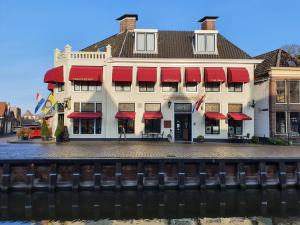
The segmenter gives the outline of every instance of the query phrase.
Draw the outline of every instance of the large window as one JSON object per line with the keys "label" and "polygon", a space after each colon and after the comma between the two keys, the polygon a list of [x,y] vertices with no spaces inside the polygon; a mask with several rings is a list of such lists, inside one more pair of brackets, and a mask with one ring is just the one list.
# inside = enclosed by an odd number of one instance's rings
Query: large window
{"label": "large window", "polygon": [[214,34],[197,34],[196,37],[196,51],[200,53],[211,53],[216,51],[215,41],[216,35]]}
{"label": "large window", "polygon": [[[243,121],[239,120],[234,120],[231,118],[229,118],[228,123],[228,133],[231,135],[242,135],[243,133]],[[242,113],[242,104],[228,104],[228,113]]]}
{"label": "large window", "polygon": [[178,92],[178,83],[176,82],[164,82],[166,83],[162,83],[162,91],[165,92]]}
{"label": "large window", "polygon": [[286,82],[284,81],[276,81],[276,103],[285,103],[286,101]]}
{"label": "large window", "polygon": [[228,91],[231,92],[242,92],[243,88],[243,83],[229,83],[228,86]]}
{"label": "large window", "polygon": [[139,91],[142,92],[154,92],[154,87],[155,83],[151,82],[139,82]]}
{"label": "large window", "polygon": [[[205,119],[205,133],[208,134],[220,134],[220,121],[218,120],[213,120],[206,118]],[[218,103],[206,103],[205,106],[205,112],[220,112],[220,104]]]}
{"label": "large window", "polygon": [[125,92],[130,92],[131,90],[131,83],[129,82],[115,82],[115,89],[116,91]]}
{"label": "large window", "polygon": [[[146,119],[145,122],[145,133],[160,133],[161,131],[161,119]],[[157,103],[146,103],[145,106],[145,112],[161,112],[161,104]]]}
{"label": "large window", "polygon": [[99,82],[83,81],[74,81],[74,91],[101,91],[102,89],[102,84]]}
{"label": "large window", "polygon": [[[96,119],[73,119],[73,134],[101,134],[102,121],[101,117]],[[74,112],[102,112],[102,104],[100,103],[83,103],[75,102],[74,105]]]}
{"label": "large window", "polygon": [[149,33],[139,32],[137,33],[136,34],[136,51],[141,52],[154,52],[155,50],[155,44],[156,46],[155,39],[155,33]]}
{"label": "large window", "polygon": [[186,83],[186,91],[189,92],[197,92],[197,83]]}
{"label": "large window", "polygon": [[291,132],[297,133],[300,134],[300,112],[290,112],[290,126]]}
{"label": "large window", "polygon": [[[136,120],[127,118],[128,119],[123,118],[125,119],[118,119],[118,132],[119,134],[122,133],[123,127],[125,132],[125,133],[130,134],[134,133],[135,127],[135,121]],[[119,103],[119,112],[135,112],[135,104],[133,103]]]}
{"label": "large window", "polygon": [[298,81],[289,81],[289,89],[290,103],[300,103],[300,81],[296,80]]}
{"label": "large window", "polygon": [[220,92],[220,83],[218,82],[208,82],[206,83],[205,84],[205,91],[208,92]]}
{"label": "large window", "polygon": [[276,112],[276,133],[279,134],[285,134],[286,132],[286,113],[284,112]]}

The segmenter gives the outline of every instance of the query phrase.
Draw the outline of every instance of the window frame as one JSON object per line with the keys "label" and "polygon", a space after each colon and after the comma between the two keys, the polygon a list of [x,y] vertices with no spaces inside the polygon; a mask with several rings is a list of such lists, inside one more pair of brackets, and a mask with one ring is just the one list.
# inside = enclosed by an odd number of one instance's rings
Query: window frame
{"label": "window frame", "polygon": [[[218,35],[218,31],[212,30],[195,30],[194,36],[193,43],[194,54],[218,54],[218,41],[217,43]],[[212,51],[208,51],[208,37],[213,35],[214,39],[212,43],[214,43],[214,50]],[[197,42],[199,42],[199,38],[200,36],[204,37],[203,39],[204,43],[204,47],[203,49],[199,49],[200,43]]]}
{"label": "window frame", "polygon": [[65,87],[64,83],[57,83],[56,85],[57,93],[60,93],[65,91]]}
{"label": "window frame", "polygon": [[[242,93],[244,90],[244,83],[228,83],[227,88],[228,88],[228,92],[233,93]],[[237,85],[241,85],[241,90],[239,91],[236,86]],[[233,85],[233,90],[230,90],[231,87],[229,86]]]}
{"label": "window frame", "polygon": [[[124,82],[120,81],[122,82],[116,81],[118,82],[114,82],[115,90],[115,92],[131,92],[131,88],[132,84],[131,82]],[[129,90],[126,90],[125,87],[129,87]],[[117,90],[118,87],[120,87],[120,90]]]}
{"label": "window frame", "polygon": [[[205,116],[205,125],[204,127],[206,136],[207,135],[220,135],[221,131],[220,120],[215,120],[207,119]],[[206,103],[205,104],[205,112],[220,112],[221,110],[221,104],[217,102],[208,102]],[[207,105],[209,104],[214,104],[218,105],[218,109],[220,110],[217,111],[207,111]],[[218,128],[218,133],[214,133],[213,130],[213,123],[211,122],[216,121]],[[206,128],[208,127],[207,123],[209,122],[211,123],[210,127],[212,132],[208,133]]]}
{"label": "window frame", "polygon": [[[144,93],[150,93],[148,92],[152,93],[155,92],[155,82],[139,82],[138,86],[139,84],[139,92]],[[145,85],[146,91],[142,91],[141,88],[141,84]],[[149,85],[153,85],[153,90],[149,89],[152,87],[149,87]]]}
{"label": "window frame", "polygon": [[[275,134],[278,135],[286,135],[287,133],[287,112],[280,111],[276,111],[275,114]],[[277,130],[277,121],[278,123],[277,117],[277,113],[284,113],[285,117],[285,132],[283,133],[278,133]]]}
{"label": "window frame", "polygon": [[[186,92],[191,93],[197,93],[198,91],[198,83],[196,82],[187,82],[189,83],[185,83]],[[188,90],[188,85],[190,85],[191,84],[195,85],[191,87],[195,87],[195,91]]]}
{"label": "window frame", "polygon": [[[157,54],[158,30],[156,29],[135,29],[135,40],[134,49],[134,53],[153,54]],[[147,38],[151,35],[153,35],[153,49],[149,48],[148,47],[148,42],[150,42],[150,39]],[[138,39],[140,35],[143,35],[143,48],[140,48],[138,41]]]}
{"label": "window frame", "polygon": [[[300,80],[289,80],[288,83],[289,91],[288,89],[289,93],[288,92],[289,99],[289,103],[292,104],[300,104]],[[291,86],[291,82],[298,82],[298,97],[299,101],[297,102],[291,102],[291,89],[292,91]]]}
{"label": "window frame", "polygon": [[[179,83],[177,82],[163,82],[161,83],[162,91],[162,92],[167,93],[178,93],[179,89]],[[169,84],[176,84],[176,91],[170,91],[169,90],[167,91],[163,89],[168,87],[165,85],[170,85],[169,87],[170,89],[172,85]]]}
{"label": "window frame", "polygon": [[[275,90],[276,94],[275,97],[275,104],[287,104],[287,87],[286,82],[287,84],[286,80],[276,80],[275,83],[276,85]],[[284,102],[278,102],[277,99],[278,94],[277,93],[277,87],[279,86],[276,84],[280,82],[284,82]]]}
{"label": "window frame", "polygon": [[[221,91],[221,82],[205,82],[205,92],[216,93],[220,93]],[[214,84],[218,84],[218,89],[219,90],[215,91],[208,90],[208,88],[211,88],[212,89],[216,87],[213,87]],[[207,87],[207,85],[212,85],[211,87]]]}
{"label": "window frame", "polygon": [[[102,84],[101,82],[93,81],[74,81],[73,83],[74,89],[72,89],[76,92],[102,92]],[[88,85],[84,85],[87,87],[87,90],[83,90],[82,86],[83,87],[84,86],[83,83],[85,83]],[[90,87],[94,87],[94,90],[91,90]],[[79,86],[79,90],[76,89],[76,87],[78,88]]]}

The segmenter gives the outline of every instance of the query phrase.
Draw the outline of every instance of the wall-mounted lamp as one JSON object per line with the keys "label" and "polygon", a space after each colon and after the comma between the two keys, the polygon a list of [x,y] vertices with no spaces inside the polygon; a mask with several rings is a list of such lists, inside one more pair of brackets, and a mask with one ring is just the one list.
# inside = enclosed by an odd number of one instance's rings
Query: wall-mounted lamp
{"label": "wall-mounted lamp", "polygon": [[172,103],[169,99],[168,104],[168,108],[171,108],[171,105]]}
{"label": "wall-mounted lamp", "polygon": [[249,105],[251,108],[255,108],[255,104],[256,104],[255,100],[253,98],[252,102],[249,103]]}

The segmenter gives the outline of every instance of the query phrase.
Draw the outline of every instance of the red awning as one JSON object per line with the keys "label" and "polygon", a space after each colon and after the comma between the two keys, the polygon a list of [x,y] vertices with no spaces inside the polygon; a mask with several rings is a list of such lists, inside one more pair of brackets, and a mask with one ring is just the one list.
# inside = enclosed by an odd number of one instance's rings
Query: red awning
{"label": "red awning", "polygon": [[102,112],[73,112],[67,116],[68,118],[73,119],[93,119],[102,118]]}
{"label": "red awning", "polygon": [[224,72],[223,68],[205,68],[204,71],[205,82],[225,82],[226,80],[225,76],[225,72]]}
{"label": "red awning", "polygon": [[102,82],[103,76],[103,67],[97,66],[72,66],[70,71],[69,80],[72,81],[76,80],[85,81],[98,81]]}
{"label": "red awning", "polygon": [[196,67],[191,67],[189,68],[185,68],[185,82],[188,83],[199,83],[201,81],[201,77],[200,68]]}
{"label": "red awning", "polygon": [[137,80],[140,82],[154,82],[154,84],[157,80],[157,68],[153,67],[138,67],[137,72]]}
{"label": "red awning", "polygon": [[53,91],[54,89],[54,84],[50,83],[48,83],[48,89],[49,91]]}
{"label": "red awning", "polygon": [[246,120],[252,120],[252,118],[245,114],[241,113],[228,113],[228,116],[234,120],[239,120],[237,121]]}
{"label": "red awning", "polygon": [[179,67],[163,67],[165,68],[161,68],[161,81],[164,82],[181,82],[181,72]]}
{"label": "red awning", "polygon": [[228,68],[227,71],[227,82],[230,83],[248,83],[250,80],[248,70],[245,68]]}
{"label": "red awning", "polygon": [[226,116],[221,113],[217,112],[206,112],[205,115],[206,118],[213,120],[226,120],[227,118]]}
{"label": "red awning", "polygon": [[117,112],[117,114],[115,116],[116,119],[135,119],[135,114],[137,113],[133,112]]}
{"label": "red awning", "polygon": [[143,119],[144,117],[144,120],[158,119],[162,119],[163,117],[162,113],[160,112],[144,112]]}
{"label": "red awning", "polygon": [[47,71],[44,77],[44,82],[47,83],[64,83],[63,68],[63,66],[59,66],[61,67],[56,67]]}
{"label": "red awning", "polygon": [[132,82],[132,67],[113,67],[112,80],[114,82]]}

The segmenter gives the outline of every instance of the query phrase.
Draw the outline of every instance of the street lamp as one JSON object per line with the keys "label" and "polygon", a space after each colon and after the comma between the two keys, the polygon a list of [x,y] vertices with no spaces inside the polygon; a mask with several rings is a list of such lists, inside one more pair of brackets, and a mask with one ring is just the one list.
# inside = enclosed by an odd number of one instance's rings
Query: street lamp
{"label": "street lamp", "polygon": [[171,108],[171,105],[172,103],[169,99],[168,104],[168,108]]}

